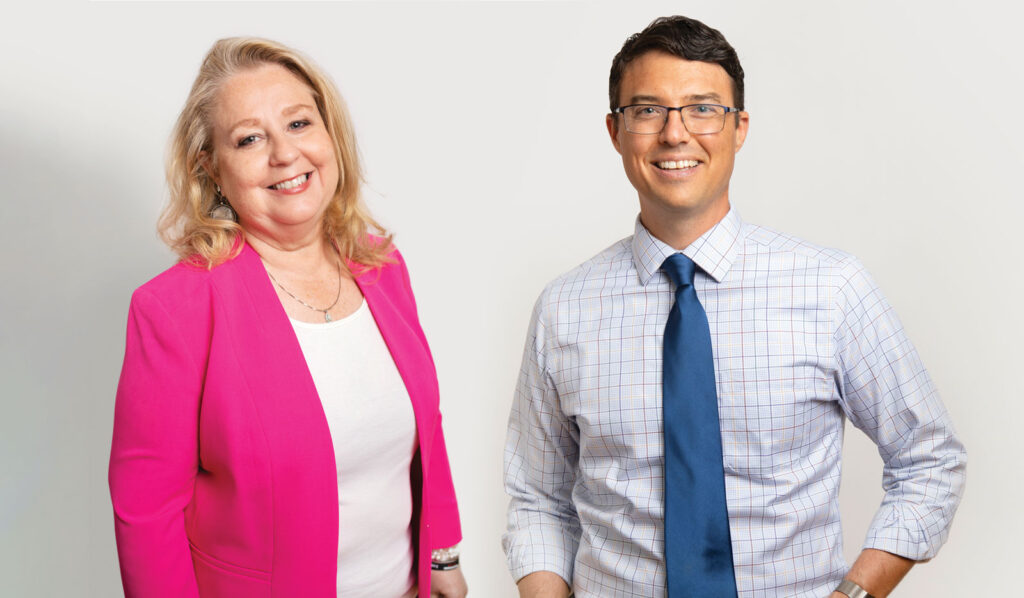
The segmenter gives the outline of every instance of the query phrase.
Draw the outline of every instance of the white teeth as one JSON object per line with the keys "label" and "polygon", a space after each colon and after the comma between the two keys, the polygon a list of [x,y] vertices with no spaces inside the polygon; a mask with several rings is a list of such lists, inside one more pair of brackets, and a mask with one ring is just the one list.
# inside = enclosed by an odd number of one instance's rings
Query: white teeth
{"label": "white teeth", "polygon": [[293,188],[304,184],[308,178],[308,174],[301,174],[292,179],[272,186],[273,189],[278,190],[284,190]]}
{"label": "white teeth", "polygon": [[657,165],[659,168],[668,170],[681,169],[695,167],[700,163],[696,160],[685,160],[681,161],[666,161],[658,162]]}

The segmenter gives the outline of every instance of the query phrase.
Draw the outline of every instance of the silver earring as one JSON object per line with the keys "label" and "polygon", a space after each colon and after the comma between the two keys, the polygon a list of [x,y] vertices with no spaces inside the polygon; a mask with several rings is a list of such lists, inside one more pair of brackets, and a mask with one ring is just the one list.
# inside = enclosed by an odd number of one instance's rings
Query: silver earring
{"label": "silver earring", "polygon": [[209,215],[211,218],[221,220],[227,220],[238,223],[237,214],[227,201],[225,197],[221,194],[221,188],[216,184],[217,204],[210,210]]}

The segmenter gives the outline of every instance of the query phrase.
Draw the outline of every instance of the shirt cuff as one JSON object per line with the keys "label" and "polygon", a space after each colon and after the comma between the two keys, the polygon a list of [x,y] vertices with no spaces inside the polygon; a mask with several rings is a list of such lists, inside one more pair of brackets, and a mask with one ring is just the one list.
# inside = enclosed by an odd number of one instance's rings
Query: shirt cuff
{"label": "shirt cuff", "polygon": [[506,533],[502,539],[511,575],[516,582],[527,575],[539,571],[548,571],[559,575],[571,589],[575,557],[578,546],[578,540],[565,530],[554,528],[528,528]]}
{"label": "shirt cuff", "polygon": [[[875,515],[863,547],[881,550],[916,561],[926,560],[934,557],[945,540],[948,533],[948,526],[939,531],[929,531],[921,518],[910,505],[890,504],[882,507]],[[933,522],[934,527],[938,527],[937,522]]]}

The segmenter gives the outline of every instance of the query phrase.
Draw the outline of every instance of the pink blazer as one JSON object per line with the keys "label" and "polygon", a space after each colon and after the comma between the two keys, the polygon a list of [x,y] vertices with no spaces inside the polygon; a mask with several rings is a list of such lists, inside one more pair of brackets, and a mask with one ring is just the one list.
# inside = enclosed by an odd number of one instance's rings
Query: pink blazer
{"label": "pink blazer", "polygon": [[[129,311],[125,357],[117,393],[109,476],[120,565],[126,596],[146,598],[174,597],[231,598],[336,596],[338,533],[337,477],[332,440],[321,403],[290,323],[255,251],[246,244],[238,257],[209,271],[179,263],[136,290]],[[396,250],[396,263],[362,273],[356,278],[411,397],[420,448],[412,467],[417,574],[420,598],[430,597],[430,550],[455,545],[462,537],[442,430],[435,368],[417,314],[406,266]]]}

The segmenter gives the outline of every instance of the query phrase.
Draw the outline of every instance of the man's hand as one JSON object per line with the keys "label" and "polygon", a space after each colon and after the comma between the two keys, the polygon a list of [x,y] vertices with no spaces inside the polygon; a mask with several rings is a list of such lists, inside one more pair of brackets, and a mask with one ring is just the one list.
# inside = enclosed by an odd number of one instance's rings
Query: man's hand
{"label": "man's hand", "polygon": [[433,598],[465,598],[468,591],[467,585],[460,568],[457,568],[449,571],[431,571],[431,592],[430,596]]}
{"label": "man's hand", "polygon": [[570,590],[565,580],[557,574],[549,571],[538,571],[522,577],[517,583],[520,598],[568,598]]}

